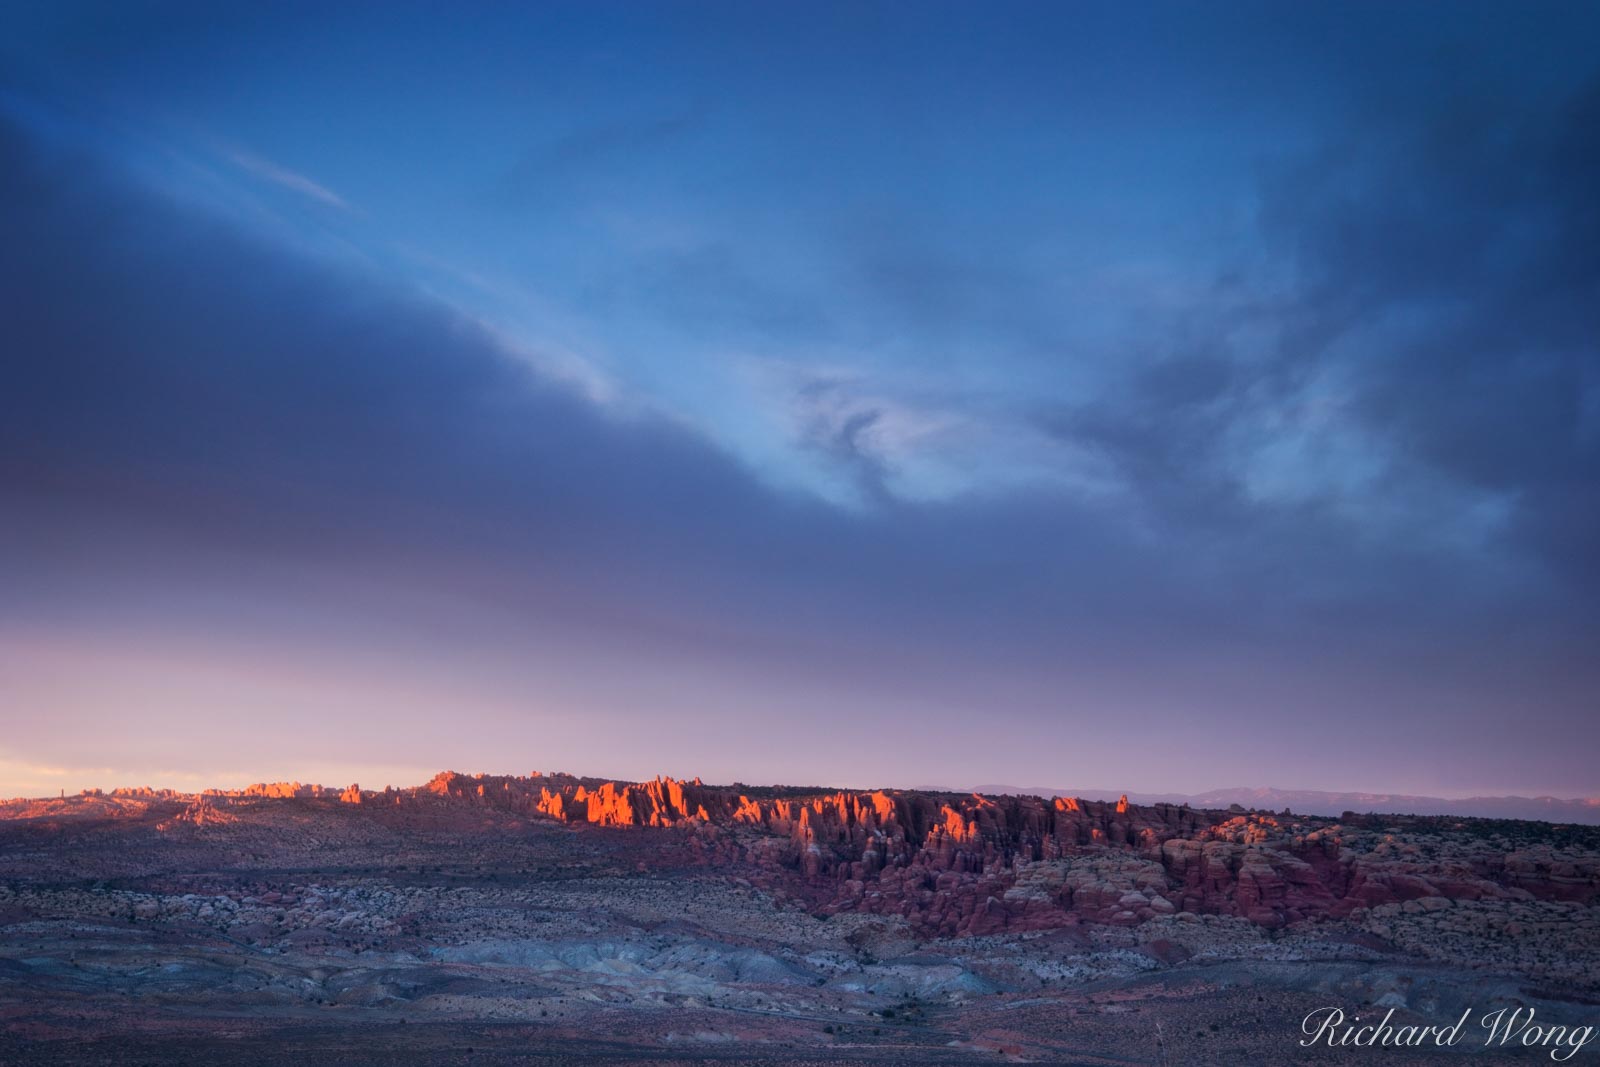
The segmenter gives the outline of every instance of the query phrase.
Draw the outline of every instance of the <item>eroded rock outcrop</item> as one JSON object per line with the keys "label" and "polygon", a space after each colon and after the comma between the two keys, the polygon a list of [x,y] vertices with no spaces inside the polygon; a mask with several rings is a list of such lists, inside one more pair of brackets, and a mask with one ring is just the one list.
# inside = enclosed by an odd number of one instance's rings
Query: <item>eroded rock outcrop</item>
{"label": "eroded rock outcrop", "polygon": [[1120,802],[888,790],[865,792],[727,788],[665,778],[635,784],[541,775],[522,779],[446,774],[426,786],[429,793],[605,827],[675,827],[695,831],[695,852],[706,862],[744,862],[772,870],[820,909],[896,914],[943,934],[975,934],[1010,928],[1045,928],[1080,922],[1132,925],[1152,918],[1181,913],[1234,915],[1270,928],[1413,900],[1524,897],[1587,901],[1600,893],[1600,864],[1525,850],[1440,861],[1408,854],[1403,843],[1349,830],[1330,820]]}
{"label": "eroded rock outcrop", "polygon": [[124,818],[145,811],[162,818],[158,830],[195,832],[228,827],[228,804],[341,802],[375,817],[453,819],[480,808],[614,831],[663,830],[676,862],[747,866],[750,877],[778,895],[802,899],[813,910],[902,916],[932,933],[951,935],[1057,927],[1081,922],[1127,925],[1183,914],[1237,916],[1270,928],[1326,917],[1345,918],[1392,906],[1501,899],[1590,902],[1600,898],[1600,853],[1462,834],[1460,846],[1444,852],[1379,824],[1261,813],[1029,796],[992,796],[900,790],[855,791],[707,786],[698,779],[622,782],[565,775],[491,776],[443,772],[421,787],[377,792],[280,782],[192,796],[138,789],[29,803],[63,814],[105,808]]}

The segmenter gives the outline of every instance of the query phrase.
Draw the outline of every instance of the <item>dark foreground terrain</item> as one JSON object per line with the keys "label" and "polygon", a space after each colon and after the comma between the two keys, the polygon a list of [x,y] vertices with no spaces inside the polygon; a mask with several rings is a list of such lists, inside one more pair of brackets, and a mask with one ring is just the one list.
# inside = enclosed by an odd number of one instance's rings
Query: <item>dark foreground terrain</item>
{"label": "dark foreground terrain", "polygon": [[[290,786],[197,797],[144,791],[0,804],[0,1064],[782,1063],[787,1064],[1035,1062],[1089,1064],[1498,1063],[1595,1062],[1598,1041],[1569,1060],[1557,1045],[1485,1047],[1481,1015],[1505,1007],[1533,1008],[1539,1026],[1600,1024],[1600,836],[1592,829],[1446,819],[1333,819],[938,794],[729,789],[666,781],[625,786],[558,776],[504,779],[443,775],[422,788],[382,792]],[[1452,1049],[1301,1049],[1301,1020],[1328,1006],[1394,1024],[1448,1024],[1474,1013]]]}

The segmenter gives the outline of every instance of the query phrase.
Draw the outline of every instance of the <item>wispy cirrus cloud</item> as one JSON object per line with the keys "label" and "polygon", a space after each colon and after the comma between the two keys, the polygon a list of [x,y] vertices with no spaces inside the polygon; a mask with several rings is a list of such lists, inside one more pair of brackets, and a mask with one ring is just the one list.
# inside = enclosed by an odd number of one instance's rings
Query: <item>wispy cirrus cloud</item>
{"label": "wispy cirrus cloud", "polygon": [[262,180],[294,192],[322,204],[347,212],[354,210],[348,201],[338,194],[315,180],[264,157],[241,149],[230,149],[225,153],[228,160],[243,170]]}

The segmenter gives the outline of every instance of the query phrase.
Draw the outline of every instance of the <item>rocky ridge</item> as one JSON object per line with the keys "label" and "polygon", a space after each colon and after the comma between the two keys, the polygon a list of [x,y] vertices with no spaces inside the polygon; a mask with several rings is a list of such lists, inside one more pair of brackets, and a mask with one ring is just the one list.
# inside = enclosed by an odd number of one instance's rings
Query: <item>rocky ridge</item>
{"label": "rocky ridge", "polygon": [[[647,828],[679,831],[675,850],[697,864],[746,866],[753,881],[824,914],[858,913],[900,917],[931,934],[951,936],[1066,927],[1082,923],[1134,926],[1158,917],[1234,916],[1269,929],[1322,918],[1366,920],[1371,914],[1443,909],[1474,901],[1553,901],[1589,904],[1600,898],[1600,854],[1589,830],[1571,829],[1577,847],[1560,840],[1529,838],[1515,828],[1542,825],[1370,816],[1345,821],[1260,812],[1199,810],[1180,805],[891,790],[864,792],[706,785],[698,779],[621,782],[559,774],[500,776],[443,772],[421,787],[377,791],[283,782],[197,794],[136,790],[0,805],[0,816],[11,818],[155,817],[161,833],[224,833],[239,806],[283,802],[353,805],[379,819],[446,818],[479,810],[606,829]],[[1426,823],[1426,835],[1407,832]]]}

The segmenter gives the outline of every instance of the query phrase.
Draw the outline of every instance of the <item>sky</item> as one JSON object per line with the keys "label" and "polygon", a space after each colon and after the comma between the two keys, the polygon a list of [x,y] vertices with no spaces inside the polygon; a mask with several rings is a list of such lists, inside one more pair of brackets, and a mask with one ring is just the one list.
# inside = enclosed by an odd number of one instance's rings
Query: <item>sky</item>
{"label": "sky", "polygon": [[1600,795],[1600,10],[1591,4],[482,4],[118,4],[6,4],[0,21],[0,796],[140,784],[193,788],[275,780],[411,785],[442,769],[853,786],[1002,782],[1172,792],[1242,785],[1430,793]]}

